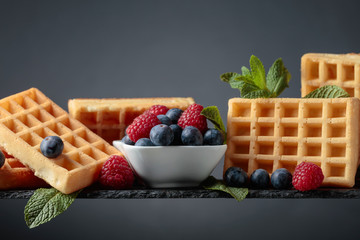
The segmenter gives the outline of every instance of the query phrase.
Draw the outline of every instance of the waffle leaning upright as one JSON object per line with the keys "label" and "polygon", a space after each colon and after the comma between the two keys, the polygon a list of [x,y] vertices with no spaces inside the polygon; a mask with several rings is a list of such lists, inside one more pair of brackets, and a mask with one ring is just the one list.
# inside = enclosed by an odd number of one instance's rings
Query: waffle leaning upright
{"label": "waffle leaning upright", "polygon": [[359,114],[360,100],[356,98],[310,99],[288,99],[284,98],[256,99],[248,99],[234,98],[229,100],[228,123],[228,133],[227,137],[228,147],[225,158],[224,172],[231,166],[241,167],[250,174],[258,168],[262,168],[271,173],[280,168],[285,168],[292,172],[298,164],[304,161],[314,163],[321,167],[325,177],[322,186],[352,187],[355,182],[355,177],[358,165],[359,153]]}

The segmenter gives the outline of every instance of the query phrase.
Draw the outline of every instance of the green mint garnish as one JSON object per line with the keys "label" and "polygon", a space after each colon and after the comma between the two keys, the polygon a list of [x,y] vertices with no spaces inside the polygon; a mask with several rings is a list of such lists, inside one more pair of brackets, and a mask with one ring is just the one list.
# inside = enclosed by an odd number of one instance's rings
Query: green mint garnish
{"label": "green mint garnish", "polygon": [[225,82],[229,83],[232,88],[239,89],[242,98],[271,98],[279,96],[284,90],[288,85],[291,75],[285,67],[281,58],[277,59],[270,68],[266,76],[264,67],[262,63],[256,56],[252,55],[250,59],[250,64],[251,72],[248,68],[244,67],[241,68],[242,74],[231,72],[225,73],[220,76],[220,79]]}
{"label": "green mint garnish", "polygon": [[26,206],[24,211],[25,219],[26,223],[29,228],[34,228],[40,225],[49,221],[57,216],[66,210],[73,202],[79,193],[80,191],[67,195],[62,193],[54,188],[41,188],[36,190],[29,200]]}
{"label": "green mint garnish", "polygon": [[214,124],[215,129],[219,130],[224,136],[225,142],[226,140],[226,130],[220,114],[219,109],[215,106],[210,106],[205,108],[201,111],[201,115],[205,116],[206,118]]}
{"label": "green mint garnish", "polygon": [[304,98],[343,98],[350,97],[350,96],[345,90],[340,87],[333,85],[329,85],[321,87],[317,89],[316,89],[305,96]]}
{"label": "green mint garnish", "polygon": [[225,192],[229,194],[233,197],[239,202],[245,199],[248,193],[248,189],[246,188],[240,188],[230,187],[226,186],[224,182],[220,180],[218,180],[212,176],[209,176],[202,184],[203,188],[207,190],[216,190]]}

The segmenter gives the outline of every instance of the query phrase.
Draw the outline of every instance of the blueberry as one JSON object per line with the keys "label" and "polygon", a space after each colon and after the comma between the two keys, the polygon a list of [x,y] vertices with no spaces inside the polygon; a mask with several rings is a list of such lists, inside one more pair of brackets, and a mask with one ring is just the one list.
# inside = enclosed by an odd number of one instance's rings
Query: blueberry
{"label": "blueberry", "polygon": [[64,144],[61,138],[57,136],[49,136],[45,138],[44,138],[40,145],[40,149],[43,155],[49,158],[54,158],[58,157],[62,153],[64,146]]}
{"label": "blueberry", "polygon": [[182,143],[185,145],[198,146],[203,144],[203,137],[200,131],[195,127],[191,126],[188,126],[183,129],[181,136]]}
{"label": "blueberry", "polygon": [[251,185],[256,188],[268,188],[270,181],[269,173],[266,170],[262,169],[257,169],[251,174],[250,179]]}
{"label": "blueberry", "polygon": [[162,124],[168,125],[168,126],[172,124],[172,122],[169,117],[168,117],[165,115],[157,115],[157,117],[160,121]]}
{"label": "blueberry", "polygon": [[0,169],[5,163],[5,156],[1,150],[0,153]]}
{"label": "blueberry", "polygon": [[140,138],[135,144],[135,146],[154,146],[153,142],[148,138]]}
{"label": "blueberry", "polygon": [[172,123],[176,124],[178,121],[178,120],[183,112],[181,109],[177,108],[173,108],[173,109],[168,110],[166,114],[166,115],[172,122]]}
{"label": "blueberry", "polygon": [[154,145],[159,146],[166,146],[170,145],[174,138],[174,135],[172,129],[168,126],[164,124],[160,124],[153,127],[150,132],[150,138]]}
{"label": "blueberry", "polygon": [[243,187],[246,185],[248,177],[246,172],[242,169],[238,167],[231,167],[227,169],[224,176],[226,185],[230,187]]}
{"label": "blueberry", "polygon": [[128,135],[125,135],[122,139],[121,141],[126,144],[129,145],[134,145],[135,143],[130,139]]}
{"label": "blueberry", "polygon": [[222,145],[224,142],[224,137],[222,133],[219,130],[215,129],[210,129],[206,131],[204,135],[204,145]]}
{"label": "blueberry", "polygon": [[272,186],[276,189],[287,189],[291,188],[292,184],[292,176],[290,172],[287,169],[283,168],[282,168],[275,170],[271,177],[271,182]]}
{"label": "blueberry", "polygon": [[169,126],[172,130],[174,134],[174,139],[171,144],[172,145],[182,145],[181,136],[182,132],[182,128],[178,125],[177,124],[173,124]]}

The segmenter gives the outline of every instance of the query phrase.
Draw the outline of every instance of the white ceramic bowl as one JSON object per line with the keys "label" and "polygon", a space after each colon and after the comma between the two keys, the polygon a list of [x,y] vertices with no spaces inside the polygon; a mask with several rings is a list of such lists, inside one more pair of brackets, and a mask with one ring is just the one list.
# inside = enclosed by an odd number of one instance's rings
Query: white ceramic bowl
{"label": "white ceramic bowl", "polygon": [[153,188],[191,187],[193,186],[197,186],[210,175],[225,153],[227,145],[205,146],[158,146],[148,147],[127,145],[120,141],[114,141],[113,145],[122,152],[137,175],[139,177],[148,185]]}

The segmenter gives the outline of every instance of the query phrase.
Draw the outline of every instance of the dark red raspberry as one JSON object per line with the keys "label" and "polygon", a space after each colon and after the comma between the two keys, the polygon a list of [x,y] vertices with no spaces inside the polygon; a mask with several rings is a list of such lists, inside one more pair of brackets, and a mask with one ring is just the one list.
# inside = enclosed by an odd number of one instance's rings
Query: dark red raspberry
{"label": "dark red raspberry", "polygon": [[313,190],[317,188],[322,184],[324,177],[324,176],[320,167],[313,163],[307,162],[301,162],[295,169],[293,176],[293,178],[292,183],[296,190],[304,191]]}
{"label": "dark red raspberry", "polygon": [[156,115],[156,116],[159,115],[165,115],[169,109],[166,106],[162,105],[154,105],[147,111],[149,112]]}
{"label": "dark red raspberry", "polygon": [[188,126],[192,126],[198,128],[203,135],[208,128],[207,123],[205,116],[200,115],[201,111],[203,110],[203,106],[195,103],[191,105],[183,112],[178,121],[178,125],[184,129],[184,128]]}
{"label": "dark red raspberry", "polygon": [[102,185],[109,187],[113,189],[125,189],[130,188],[133,186],[134,180],[134,175],[128,163],[123,156],[113,155],[109,157],[109,158],[104,164],[102,167],[99,180]]}
{"label": "dark red raspberry", "polygon": [[157,117],[157,116],[151,113],[147,112],[135,118],[131,125],[129,125],[126,131],[127,134],[132,141],[136,143],[137,140],[141,138],[149,138],[149,135],[152,128],[153,127],[159,124],[161,124],[161,122]]}

